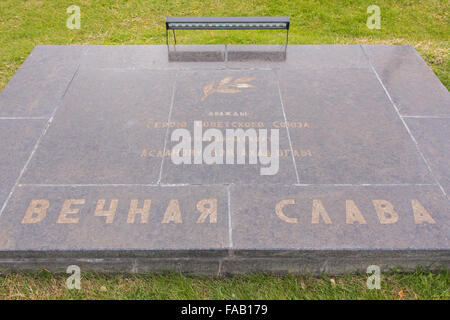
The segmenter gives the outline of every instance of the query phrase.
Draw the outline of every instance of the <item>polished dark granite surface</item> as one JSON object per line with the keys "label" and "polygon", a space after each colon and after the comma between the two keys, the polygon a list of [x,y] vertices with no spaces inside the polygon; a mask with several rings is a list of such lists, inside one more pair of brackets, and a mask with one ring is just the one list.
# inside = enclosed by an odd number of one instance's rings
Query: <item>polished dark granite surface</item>
{"label": "polished dark granite surface", "polygon": [[[37,46],[0,95],[0,268],[62,270],[66,264],[76,263],[93,269],[137,272],[173,270],[204,274],[242,273],[251,271],[304,272],[362,270],[371,264],[407,267],[449,265],[449,174],[450,99],[448,91],[411,46],[326,45],[253,46],[235,45],[175,46],[125,45],[121,46]],[[274,175],[261,175],[262,163],[249,164],[249,150],[243,164],[176,164],[171,161],[172,135],[178,128],[194,132],[194,121],[201,121],[204,130],[213,129],[224,135],[230,129],[279,130],[279,168]]]}

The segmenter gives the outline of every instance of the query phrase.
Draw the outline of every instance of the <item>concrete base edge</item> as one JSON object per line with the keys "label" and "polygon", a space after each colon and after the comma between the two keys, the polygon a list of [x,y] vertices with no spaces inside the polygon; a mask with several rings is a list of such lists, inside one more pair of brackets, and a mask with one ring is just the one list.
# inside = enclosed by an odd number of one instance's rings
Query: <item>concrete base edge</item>
{"label": "concrete base edge", "polygon": [[79,266],[82,272],[135,273],[157,273],[174,272],[189,275],[203,275],[216,277],[230,275],[239,275],[258,272],[274,274],[323,274],[365,273],[370,265],[378,265],[382,271],[387,272],[397,268],[403,271],[412,271],[419,267],[423,267],[430,270],[449,269],[450,265],[450,252],[446,250],[419,250],[382,251],[372,250],[370,251],[295,251],[288,255],[274,251],[267,251],[264,257],[264,251],[255,252],[252,256],[251,251],[241,252],[231,252],[225,257],[216,256],[211,258],[197,257],[156,258],[152,256],[146,258],[144,254],[116,257],[108,257],[103,254],[97,259],[90,254],[83,256],[83,254],[59,257],[55,255],[44,257],[37,257],[33,255],[29,257],[25,254],[15,255],[8,259],[3,253],[0,258],[0,273],[17,272],[34,272],[42,270],[47,270],[54,273],[65,273],[68,266],[73,265]]}

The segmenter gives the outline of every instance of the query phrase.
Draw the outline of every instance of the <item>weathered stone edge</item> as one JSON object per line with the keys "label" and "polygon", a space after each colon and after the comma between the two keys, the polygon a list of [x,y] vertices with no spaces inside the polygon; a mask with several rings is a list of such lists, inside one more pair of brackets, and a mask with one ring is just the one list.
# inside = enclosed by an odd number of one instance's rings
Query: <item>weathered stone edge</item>
{"label": "weathered stone edge", "polygon": [[370,265],[378,265],[383,273],[398,268],[405,271],[411,271],[420,266],[431,270],[450,269],[450,250],[421,250],[303,250],[295,252],[295,258],[291,255],[282,255],[261,257],[262,252],[258,252],[260,257],[253,257],[236,256],[234,251],[215,251],[216,257],[208,257],[195,250],[185,252],[185,257],[170,256],[168,249],[166,257],[156,257],[152,251],[106,251],[101,255],[95,256],[93,251],[82,252],[78,251],[67,252],[61,251],[59,257],[54,250],[41,255],[10,252],[9,258],[2,250],[0,258],[0,272],[23,271],[39,271],[44,269],[56,273],[65,273],[68,265],[78,265],[83,272],[89,271],[121,273],[153,273],[174,272],[192,275],[223,276],[261,272],[275,274],[284,274],[288,273],[299,274],[337,274],[359,272],[365,273]]}

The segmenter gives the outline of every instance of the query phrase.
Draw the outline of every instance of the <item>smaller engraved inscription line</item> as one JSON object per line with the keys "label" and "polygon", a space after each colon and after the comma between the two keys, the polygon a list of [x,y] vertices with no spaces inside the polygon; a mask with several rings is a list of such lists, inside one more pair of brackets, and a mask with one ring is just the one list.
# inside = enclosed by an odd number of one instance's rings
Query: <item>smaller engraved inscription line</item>
{"label": "smaller engraved inscription line", "polygon": [[[177,74],[176,72],[174,82],[172,88],[171,104],[170,105],[166,132],[164,140],[163,155],[167,154],[166,153],[166,148],[169,132],[170,134],[170,124],[174,102],[176,88],[176,84],[178,76],[178,72]],[[162,174],[164,163],[165,157],[162,157],[160,168],[159,177],[157,183],[157,184],[161,184]]]}
{"label": "smaller engraved inscription line", "polygon": [[[300,181],[297,167],[294,155],[293,147],[292,144],[289,130],[288,125],[286,125],[286,129],[291,153],[293,163],[297,181],[297,183],[300,183]],[[283,99],[282,96],[280,83],[278,74],[275,70],[275,74],[277,79],[277,84],[280,102],[284,119],[284,120],[286,124],[288,123],[287,118],[284,107]]]}
{"label": "smaller engraved inscription line", "polygon": [[384,85],[381,79],[370,60],[363,47],[360,45],[361,48],[370,66],[378,81],[382,87],[385,93],[395,110],[395,111],[402,122],[408,133],[415,145],[417,151],[421,157],[428,169],[431,176],[436,183],[439,187],[444,195],[447,196],[447,195],[444,189],[441,185],[438,180],[435,176],[428,161],[425,157],[420,148],[417,141],[410,130],[404,119],[401,115],[398,108],[391,97],[387,89]]}

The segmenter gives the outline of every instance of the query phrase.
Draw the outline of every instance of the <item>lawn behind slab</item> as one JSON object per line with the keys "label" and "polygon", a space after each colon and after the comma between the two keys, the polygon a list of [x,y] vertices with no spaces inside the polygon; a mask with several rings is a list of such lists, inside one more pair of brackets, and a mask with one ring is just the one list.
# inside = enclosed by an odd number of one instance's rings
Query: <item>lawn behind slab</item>
{"label": "lawn behind slab", "polygon": [[[446,0],[375,1],[371,0],[361,1],[309,0],[304,1],[282,0],[213,0],[131,0],[127,1],[109,0],[96,1],[80,0],[75,1],[59,0],[45,1],[1,0],[0,8],[0,90],[4,87],[35,46],[41,44],[165,44],[165,16],[289,16],[291,23],[289,38],[289,44],[401,44],[414,46],[431,67],[446,87],[450,88],[450,72],[449,47],[450,21],[449,16],[450,2]],[[281,44],[285,41],[284,31],[240,31],[206,30],[204,31],[181,31],[177,33],[177,41],[181,44]],[[66,28],[66,21],[70,14],[66,10],[72,4],[79,6],[81,11],[81,28],[72,30]],[[367,20],[371,13],[367,13],[367,8],[374,4],[379,6],[381,11],[381,29],[369,29],[366,24]]]}

